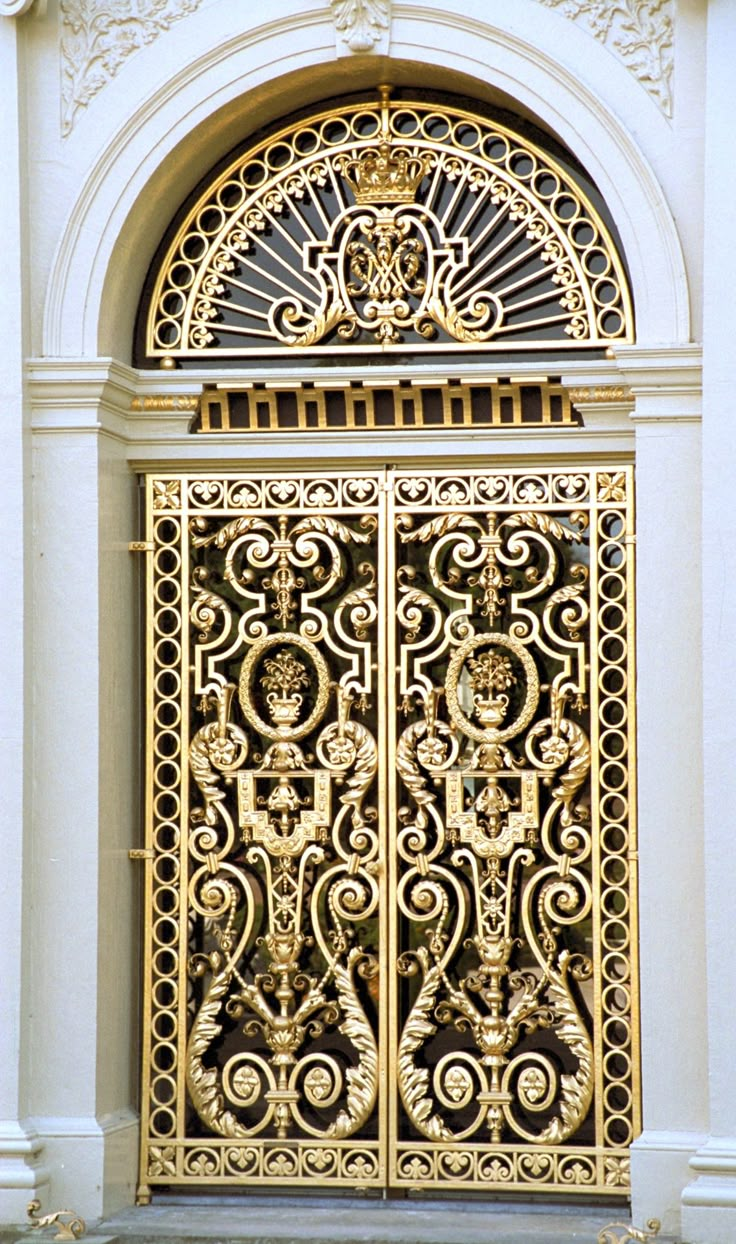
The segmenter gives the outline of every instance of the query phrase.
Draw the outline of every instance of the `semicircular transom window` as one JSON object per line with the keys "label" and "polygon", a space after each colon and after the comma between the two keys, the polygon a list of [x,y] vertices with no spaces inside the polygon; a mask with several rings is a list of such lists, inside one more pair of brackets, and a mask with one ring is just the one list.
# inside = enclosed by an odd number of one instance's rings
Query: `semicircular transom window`
{"label": "semicircular transom window", "polygon": [[383,87],[380,102],[355,103],[318,113],[256,143],[213,178],[188,211],[155,267],[144,312],[145,356],[187,359],[351,352],[502,351],[593,349],[633,340],[632,307],[624,265],[608,228],[588,195],[557,160],[511,129],[456,106],[392,99]]}

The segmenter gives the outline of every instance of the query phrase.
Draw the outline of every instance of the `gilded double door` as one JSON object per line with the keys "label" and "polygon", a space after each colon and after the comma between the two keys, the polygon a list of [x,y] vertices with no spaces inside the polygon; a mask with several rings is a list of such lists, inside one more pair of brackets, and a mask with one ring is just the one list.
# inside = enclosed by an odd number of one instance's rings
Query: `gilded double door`
{"label": "gilded double door", "polygon": [[351,473],[161,474],[148,478],[148,621],[146,917],[141,1200],[161,1185],[264,1185],[625,1194],[639,1108],[633,795],[632,529],[630,468],[591,464],[562,470],[360,471]]}

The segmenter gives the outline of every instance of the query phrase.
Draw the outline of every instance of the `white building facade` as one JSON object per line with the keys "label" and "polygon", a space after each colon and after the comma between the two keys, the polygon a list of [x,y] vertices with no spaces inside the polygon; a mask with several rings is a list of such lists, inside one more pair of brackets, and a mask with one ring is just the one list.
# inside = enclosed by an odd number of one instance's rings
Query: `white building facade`
{"label": "white building facade", "polygon": [[[733,216],[736,10],[730,0],[487,0],[310,4],[303,0],[274,0],[269,7],[227,1],[0,0],[0,75],[4,104],[0,191],[5,229],[2,455],[5,602],[1,617],[4,834],[0,1115],[0,1221],[19,1224],[33,1195],[50,1207],[68,1203],[92,1221],[134,1202],[138,1180],[141,947],[140,866],[128,857],[141,840],[143,650],[140,567],[127,545],[140,538],[138,478],[151,470],[215,469],[245,461],[259,469],[352,469],[368,458],[406,465],[498,456],[513,465],[593,454],[635,464],[637,522],[636,605],[641,1096],[643,1128],[631,1149],[632,1219],[657,1218],[691,1244],[730,1244],[736,1235],[736,1092],[732,1041],[736,974],[730,951],[736,854],[731,826],[736,799],[730,681],[736,608],[731,471],[736,469],[736,435],[732,428],[734,249],[721,238]],[[192,411],[213,370],[133,366],[135,317],[149,265],[177,209],[214,165],[251,134],[319,101],[374,89],[381,83],[463,95],[533,122],[568,149],[594,182],[620,238],[635,308],[635,342],[554,364],[583,416],[583,427],[457,431],[451,443],[424,429],[386,441],[323,432],[194,438],[188,432]],[[267,359],[228,362],[226,383],[268,379]],[[441,366],[426,355],[411,375],[436,376]],[[390,380],[397,370],[390,357],[373,375]],[[348,358],[338,376],[363,374]],[[302,376],[298,359],[280,375]]]}

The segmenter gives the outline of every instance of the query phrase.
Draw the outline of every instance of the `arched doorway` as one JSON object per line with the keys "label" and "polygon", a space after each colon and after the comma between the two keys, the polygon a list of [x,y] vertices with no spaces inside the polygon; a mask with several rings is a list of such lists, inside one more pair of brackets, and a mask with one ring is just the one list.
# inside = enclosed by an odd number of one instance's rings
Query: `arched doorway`
{"label": "arched doorway", "polygon": [[[139,939],[131,914],[139,865],[128,865],[127,848],[137,842],[137,746],[134,559],[126,554],[127,541],[138,536],[136,475],[161,465],[225,469],[235,455],[258,470],[318,469],[325,460],[345,465],[380,450],[380,462],[421,461],[463,467],[478,453],[518,464],[533,450],[565,464],[594,452],[616,464],[636,458],[640,579],[637,605],[642,917],[644,1133],[631,1150],[635,1221],[666,1213],[674,1231],[691,1153],[707,1130],[703,935],[698,911],[689,926],[686,955],[661,916],[661,895],[699,894],[698,761],[691,733],[681,728],[681,705],[699,698],[697,565],[687,595],[682,592],[682,532],[691,533],[690,553],[697,560],[698,348],[697,214],[678,213],[678,184],[699,185],[700,171],[687,102],[671,126],[651,108],[626,67],[562,16],[527,0],[519,14],[500,4],[405,6],[393,28],[389,61],[334,55],[328,6],[315,13],[299,0],[285,0],[277,23],[250,6],[234,29],[227,2],[214,3],[137,53],[84,114],[88,120],[62,145],[44,128],[50,166],[61,161],[68,170],[66,197],[47,212],[42,174],[31,181],[29,207],[43,241],[31,249],[35,290],[46,295],[45,314],[31,316],[28,379],[33,423],[35,534],[34,610],[53,642],[40,638],[34,656],[34,766],[48,778],[34,793],[34,841],[63,849],[71,869],[62,888],[52,870],[33,867],[28,875],[43,970],[29,985],[35,1015],[52,1009],[57,1025],[32,1024],[21,1045],[29,1067],[56,1067],[59,1025],[77,1052],[57,1077],[33,1078],[32,1114],[53,1175],[54,1203],[72,1204],[89,1218],[133,1199],[137,1168],[139,1094],[135,1075],[140,1029],[135,1016]],[[587,426],[456,431],[453,442],[426,428],[410,436],[356,438],[316,432],[188,437],[188,414],[215,373],[130,367],[134,311],[153,248],[182,196],[218,157],[253,128],[304,102],[401,76],[404,83],[427,81],[486,100],[490,82],[506,93],[505,106],[537,118],[573,151],[595,179],[620,230],[636,301],[638,344],[589,361],[569,352],[564,375]],[[76,945],[74,971],[81,990],[69,990],[57,960],[58,936],[71,904],[90,935]],[[27,23],[26,31],[45,47],[44,82],[58,78],[49,24]],[[264,410],[273,398],[264,369],[253,361],[227,377],[262,384]],[[68,618],[97,620],[97,626],[59,627],[62,588]],[[442,379],[437,366],[424,360],[422,379]],[[687,65],[692,41],[677,37]],[[523,374],[547,374],[545,367],[524,365]],[[373,379],[387,379],[387,368],[372,367]]]}
{"label": "arched doorway", "polygon": [[[369,435],[439,425],[453,456],[459,428],[488,431],[484,454],[458,468],[283,470],[277,473],[157,473],[148,481],[149,649],[147,954],[141,1197],[155,1185],[320,1183],[334,1187],[620,1193],[628,1188],[628,1148],[639,1126],[634,823],[629,767],[633,762],[632,479],[625,463],[581,460],[554,467],[541,457],[522,469],[492,457],[492,427],[575,423],[568,395],[547,376],[519,376],[523,363],[632,341],[633,319],[624,264],[589,187],[521,132],[446,100],[389,97],[313,112],[264,137],[224,164],[184,208],[155,260],[138,324],[139,363],[159,358],[166,370],[201,359],[219,370],[203,399],[207,430],[232,431],[246,399],[246,430],[342,429],[378,452]],[[365,368],[358,383],[325,379],[324,363],[348,357],[369,365],[379,355],[398,360],[390,416]],[[274,379],[228,388],[224,360],[271,357]],[[408,369],[430,355],[445,371],[438,411]],[[303,379],[278,382],[278,366],[302,359]],[[476,372],[491,357],[502,358],[507,378]]]}

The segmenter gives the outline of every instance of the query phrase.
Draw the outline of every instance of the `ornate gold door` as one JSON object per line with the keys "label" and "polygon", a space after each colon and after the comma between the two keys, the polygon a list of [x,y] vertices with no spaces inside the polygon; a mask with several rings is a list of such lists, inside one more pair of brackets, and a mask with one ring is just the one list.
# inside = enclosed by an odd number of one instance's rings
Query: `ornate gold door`
{"label": "ornate gold door", "polygon": [[632,620],[632,521],[630,468],[597,464],[559,470],[365,471],[349,474],[161,474],[148,479],[148,754],[146,922],[141,1199],[158,1185],[323,1185],[327,1187],[615,1193],[628,1188],[628,1147],[637,1130],[639,1104],[636,966]]}

